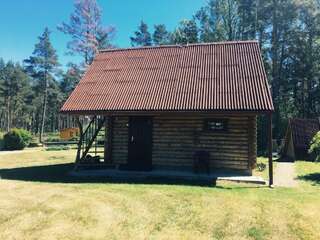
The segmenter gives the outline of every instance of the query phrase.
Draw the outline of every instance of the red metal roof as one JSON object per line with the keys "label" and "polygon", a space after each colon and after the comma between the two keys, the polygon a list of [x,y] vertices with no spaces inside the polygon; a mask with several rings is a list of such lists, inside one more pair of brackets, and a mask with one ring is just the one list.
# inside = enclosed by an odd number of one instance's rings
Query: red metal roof
{"label": "red metal roof", "polygon": [[61,112],[68,113],[103,111],[235,111],[273,111],[273,104],[258,43],[254,41],[247,41],[243,42],[232,42],[201,44],[152,47],[108,50],[100,52],[82,79],[63,106]]}
{"label": "red metal roof", "polygon": [[310,143],[312,139],[319,130],[320,132],[320,120],[316,119],[289,119],[289,122],[291,129],[294,147],[308,149],[310,145]]}

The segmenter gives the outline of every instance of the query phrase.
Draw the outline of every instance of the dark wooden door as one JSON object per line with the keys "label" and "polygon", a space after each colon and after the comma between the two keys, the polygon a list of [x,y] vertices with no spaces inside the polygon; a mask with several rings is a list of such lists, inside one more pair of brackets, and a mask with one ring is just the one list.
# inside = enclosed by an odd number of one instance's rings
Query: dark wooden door
{"label": "dark wooden door", "polygon": [[130,170],[143,171],[148,171],[152,170],[152,117],[131,117],[129,120],[129,137],[128,142],[129,140],[128,147],[128,167]]}

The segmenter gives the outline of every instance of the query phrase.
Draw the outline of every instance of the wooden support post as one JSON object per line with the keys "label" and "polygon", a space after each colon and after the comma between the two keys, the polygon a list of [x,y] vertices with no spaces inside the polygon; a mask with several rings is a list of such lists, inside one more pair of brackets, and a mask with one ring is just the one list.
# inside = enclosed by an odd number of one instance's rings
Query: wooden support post
{"label": "wooden support post", "polygon": [[108,146],[108,135],[109,131],[108,127],[110,119],[110,117],[106,118],[105,124],[104,143],[104,164],[107,164],[109,159],[107,158]]}
{"label": "wooden support post", "polygon": [[268,154],[269,172],[269,186],[272,187],[273,185],[273,168],[272,151],[273,151],[272,146],[272,115],[271,113],[267,115],[268,129]]}
{"label": "wooden support post", "polygon": [[108,119],[106,126],[105,145],[105,162],[108,163],[112,163],[112,148],[113,130],[113,117],[110,116]]}
{"label": "wooden support post", "polygon": [[81,152],[83,141],[84,135],[83,130],[83,126],[81,122],[79,116],[76,120],[77,123],[79,128],[79,138],[77,150],[75,165],[75,170],[77,169],[77,165],[79,164],[81,156]]}

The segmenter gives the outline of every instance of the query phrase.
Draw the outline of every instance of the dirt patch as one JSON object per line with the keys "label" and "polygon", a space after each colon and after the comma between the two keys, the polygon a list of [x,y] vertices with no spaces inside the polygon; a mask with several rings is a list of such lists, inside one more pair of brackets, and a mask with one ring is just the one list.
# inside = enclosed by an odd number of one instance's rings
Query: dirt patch
{"label": "dirt patch", "polygon": [[39,151],[39,148],[32,148],[28,149],[21,150],[7,151],[0,151],[0,155],[14,154],[21,153],[32,152]]}

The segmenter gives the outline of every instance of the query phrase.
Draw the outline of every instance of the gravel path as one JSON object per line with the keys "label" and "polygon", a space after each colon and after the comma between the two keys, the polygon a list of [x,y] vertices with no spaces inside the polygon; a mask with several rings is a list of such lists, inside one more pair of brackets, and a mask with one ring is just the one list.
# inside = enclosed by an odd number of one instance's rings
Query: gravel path
{"label": "gravel path", "polygon": [[275,186],[288,187],[297,187],[298,183],[295,179],[295,169],[294,162],[278,162],[275,171],[274,182]]}

